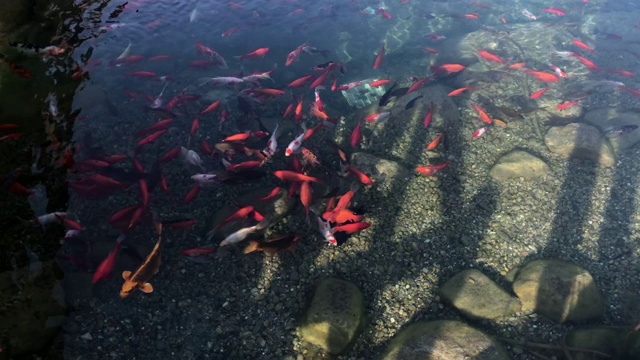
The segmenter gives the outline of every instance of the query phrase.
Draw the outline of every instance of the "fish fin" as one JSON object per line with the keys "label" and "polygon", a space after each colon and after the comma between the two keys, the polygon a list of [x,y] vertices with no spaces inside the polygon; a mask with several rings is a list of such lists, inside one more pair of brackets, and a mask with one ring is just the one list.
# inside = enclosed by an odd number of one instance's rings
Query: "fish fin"
{"label": "fish fin", "polygon": [[256,225],[256,230],[259,231],[266,229],[269,225],[269,219],[265,217]]}
{"label": "fish fin", "polygon": [[259,243],[256,241],[250,241],[249,245],[245,248],[243,252],[244,254],[248,254],[258,250]]}
{"label": "fish fin", "polygon": [[138,288],[145,293],[149,293],[153,292],[153,286],[149,283],[145,283]]}
{"label": "fish fin", "polygon": [[131,275],[131,271],[123,271],[122,276],[123,279],[125,280],[129,280],[129,279]]}

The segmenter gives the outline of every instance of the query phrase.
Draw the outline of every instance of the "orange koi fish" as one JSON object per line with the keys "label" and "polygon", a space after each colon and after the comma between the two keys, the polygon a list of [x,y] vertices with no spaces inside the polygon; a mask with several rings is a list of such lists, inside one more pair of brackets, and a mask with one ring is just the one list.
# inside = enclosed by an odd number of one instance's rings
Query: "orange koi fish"
{"label": "orange koi fish", "polygon": [[430,151],[433,150],[438,147],[438,146],[441,142],[444,136],[444,133],[438,133],[434,139],[427,145],[426,150]]}
{"label": "orange koi fish", "polygon": [[292,171],[288,170],[279,170],[273,172],[273,175],[277,177],[284,182],[297,182],[310,181],[310,182],[323,183],[320,179]]}
{"label": "orange koi fish", "polygon": [[454,73],[459,72],[465,69],[465,66],[460,64],[445,64],[441,65],[434,65],[429,68],[434,72],[439,74],[448,75]]}
{"label": "orange koi fish", "polygon": [[457,96],[468,90],[468,91],[475,90],[475,88],[471,86],[465,86],[460,88],[459,88],[450,92],[448,95],[450,97]]}
{"label": "orange koi fish", "polygon": [[499,57],[496,55],[488,51],[484,50],[478,50],[478,55],[483,59],[491,62],[504,63],[504,60]]}
{"label": "orange koi fish", "polygon": [[472,106],[477,112],[480,117],[480,120],[485,123],[488,124],[492,124],[492,120],[488,115],[482,108],[475,104],[472,104]]}
{"label": "orange koi fish", "polygon": [[125,281],[120,292],[120,297],[124,299],[137,289],[138,289],[145,293],[149,293],[153,292],[153,286],[148,281],[158,272],[161,262],[160,246],[162,238],[161,234],[162,228],[162,224],[158,225],[158,240],[152,250],[144,261],[135,272],[127,271],[123,271],[122,276]]}
{"label": "orange koi fish", "polygon": [[559,77],[553,74],[547,72],[541,71],[536,71],[528,69],[527,68],[524,72],[536,78],[536,80],[543,82],[555,82],[559,81]]}
{"label": "orange koi fish", "polygon": [[433,176],[438,174],[449,165],[449,161],[440,164],[434,165],[432,165],[417,166],[416,171],[420,174],[424,176]]}
{"label": "orange koi fish", "polygon": [[264,57],[269,50],[269,48],[265,48],[267,47],[263,48],[259,48],[253,51],[241,56],[239,59],[242,60],[246,60],[244,59],[251,58]]}
{"label": "orange koi fish", "polygon": [[563,110],[576,105],[581,101],[577,100],[575,101],[569,101],[562,103],[558,104],[556,107],[557,110]]}

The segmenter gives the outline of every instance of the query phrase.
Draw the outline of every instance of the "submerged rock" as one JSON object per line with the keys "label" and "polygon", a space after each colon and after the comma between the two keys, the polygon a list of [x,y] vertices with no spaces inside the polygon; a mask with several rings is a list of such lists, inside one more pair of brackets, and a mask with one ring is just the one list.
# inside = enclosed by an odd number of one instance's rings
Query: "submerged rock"
{"label": "submerged rock", "polygon": [[601,317],[604,312],[604,300],[591,275],[588,271],[574,264],[559,260],[537,260],[526,265],[519,270],[512,288],[522,302],[524,312],[530,313],[534,311],[557,323],[562,323],[568,321],[584,321]]}
{"label": "submerged rock", "polygon": [[[595,328],[579,329],[575,329],[569,333],[565,341],[566,345],[570,347],[580,348],[593,350],[613,356],[619,353],[623,345],[625,339],[631,328],[596,327]],[[580,360],[592,359],[592,354],[576,353],[573,359]]]}
{"label": "submerged rock", "polygon": [[380,360],[464,360],[468,359],[481,360],[500,360],[509,358],[502,346],[491,337],[476,329],[464,323],[458,321],[440,320],[438,321],[420,322],[412,325],[402,331],[392,340],[383,354]]}
{"label": "submerged rock", "polygon": [[[583,121],[598,128],[601,132],[605,133],[626,126],[632,125],[640,126],[640,112],[628,111],[620,112],[618,108],[611,108],[607,107],[594,110],[584,114]],[[606,136],[614,152],[619,156],[621,152],[634,146],[640,141],[640,128],[617,136]]]}
{"label": "submerged rock", "polygon": [[344,351],[360,332],[364,321],[364,300],[360,291],[356,286],[349,282],[333,278],[329,278],[321,281],[317,287],[311,304],[300,327],[300,331],[304,340],[319,347],[330,354],[338,354]]}
{"label": "submerged rock", "polygon": [[490,171],[491,177],[498,181],[502,181],[514,178],[518,178],[522,177],[526,179],[536,178],[547,174],[550,170],[549,166],[544,161],[533,155],[525,151],[516,150],[502,156]]}
{"label": "submerged rock", "polygon": [[507,317],[513,314],[521,309],[521,303],[517,298],[509,294],[481,272],[474,269],[470,269],[459,273],[445,283],[440,290],[440,296],[445,300],[453,305],[457,309],[469,317],[479,319],[495,319]]}
{"label": "submerged rock", "polygon": [[595,127],[580,123],[574,123],[564,126],[554,127],[550,128],[545,137],[545,144],[551,152],[568,157],[591,160],[597,162],[606,167],[612,167],[615,163],[615,157],[602,135]]}

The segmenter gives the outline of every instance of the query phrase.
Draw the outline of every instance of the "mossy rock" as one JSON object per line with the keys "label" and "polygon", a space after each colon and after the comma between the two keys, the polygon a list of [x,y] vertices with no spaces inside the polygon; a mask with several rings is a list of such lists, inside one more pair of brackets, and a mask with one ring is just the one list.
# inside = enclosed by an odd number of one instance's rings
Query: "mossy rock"
{"label": "mossy rock", "polygon": [[364,320],[365,308],[363,296],[359,289],[353,283],[333,278],[329,278],[321,281],[317,287],[312,301],[300,328],[300,332],[305,341],[319,347],[330,354],[338,354],[343,352],[360,333]]}
{"label": "mossy rock", "polygon": [[512,288],[522,303],[524,312],[529,313],[536,312],[557,323],[563,323],[567,321],[577,322],[600,318],[604,312],[604,300],[591,275],[588,271],[574,264],[559,260],[538,260],[525,265],[518,273]]}
{"label": "mossy rock", "polygon": [[[595,327],[594,328],[576,329],[569,333],[565,341],[566,345],[570,347],[587,349],[596,351],[613,356],[621,350],[626,336],[631,329],[627,328]],[[593,355],[584,353],[577,353],[573,356],[576,360],[587,359],[591,359]]]}
{"label": "mossy rock", "polygon": [[521,304],[519,300],[505,291],[485,275],[476,269],[471,269],[460,272],[446,282],[440,289],[440,296],[446,301],[450,303],[457,309],[469,317],[477,319],[497,319],[507,317],[521,310]]}
{"label": "mossy rock", "polygon": [[472,327],[462,322],[445,320],[422,322],[414,324],[403,330],[390,342],[380,360],[465,360],[469,359],[478,360],[505,360],[509,359],[505,350],[495,339]]}

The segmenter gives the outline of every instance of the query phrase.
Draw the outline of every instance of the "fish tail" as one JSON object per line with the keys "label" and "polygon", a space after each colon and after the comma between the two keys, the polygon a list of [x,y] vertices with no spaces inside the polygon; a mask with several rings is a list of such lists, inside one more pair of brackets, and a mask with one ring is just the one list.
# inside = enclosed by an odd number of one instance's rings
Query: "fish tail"
{"label": "fish tail", "polygon": [[259,244],[257,241],[250,241],[249,245],[243,250],[243,253],[246,254],[254,252],[258,250]]}

